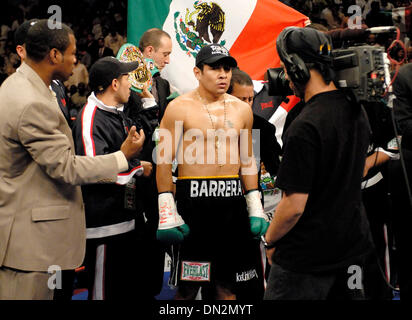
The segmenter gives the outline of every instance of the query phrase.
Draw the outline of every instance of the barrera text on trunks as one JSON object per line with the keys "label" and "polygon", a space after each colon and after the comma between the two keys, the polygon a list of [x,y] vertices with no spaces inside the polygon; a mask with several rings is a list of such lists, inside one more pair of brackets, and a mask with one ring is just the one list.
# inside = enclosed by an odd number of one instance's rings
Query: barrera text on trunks
{"label": "barrera text on trunks", "polygon": [[227,197],[240,196],[243,194],[240,179],[221,180],[207,179],[205,180],[194,180],[190,181],[190,197],[194,198],[201,197]]}

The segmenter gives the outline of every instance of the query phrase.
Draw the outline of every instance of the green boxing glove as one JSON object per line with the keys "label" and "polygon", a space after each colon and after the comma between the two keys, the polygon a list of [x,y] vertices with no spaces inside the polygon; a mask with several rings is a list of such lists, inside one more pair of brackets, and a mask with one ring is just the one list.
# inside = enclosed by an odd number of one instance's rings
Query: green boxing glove
{"label": "green boxing glove", "polygon": [[260,192],[257,190],[251,190],[245,194],[245,197],[247,205],[247,209],[249,214],[250,226],[252,234],[257,238],[265,234],[267,229],[269,225],[269,220],[266,214],[264,214],[262,204],[260,198]]}
{"label": "green boxing glove", "polygon": [[158,229],[156,234],[157,240],[166,245],[171,245],[181,243],[184,239],[190,232],[188,225],[184,223],[184,221],[180,215],[178,214],[174,198],[172,192],[167,192],[158,194],[159,214],[159,224]]}

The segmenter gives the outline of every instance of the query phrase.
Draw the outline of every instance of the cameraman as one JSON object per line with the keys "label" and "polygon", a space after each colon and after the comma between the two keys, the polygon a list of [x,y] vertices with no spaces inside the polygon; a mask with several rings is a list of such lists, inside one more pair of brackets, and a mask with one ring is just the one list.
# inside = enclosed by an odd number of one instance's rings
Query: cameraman
{"label": "cameraman", "polygon": [[[400,300],[410,300],[412,297],[412,278],[411,271],[412,265],[410,256],[412,247],[412,242],[410,234],[410,227],[412,223],[412,213],[410,201],[400,161],[391,162],[391,188],[394,208],[393,213],[394,234],[397,245],[399,268],[399,276]],[[411,186],[412,180],[412,62],[401,67],[397,76],[393,84],[394,93],[396,97],[394,101],[393,109],[399,130],[399,133],[402,137],[401,148],[405,162],[409,186]]]}
{"label": "cameraman", "polygon": [[[331,59],[330,55],[331,45],[328,37],[319,31],[309,28],[288,27],[281,32],[277,40],[277,50],[286,74],[294,93],[305,101],[304,109],[291,124],[284,136],[284,151],[277,178],[277,185],[284,193],[265,236],[268,260],[272,262],[265,299],[289,300],[294,299],[355,299],[364,297],[361,282],[364,257],[371,251],[371,241],[366,217],[363,210],[361,196],[361,182],[369,140],[369,132],[367,120],[359,105],[350,101],[332,82]],[[347,280],[354,273],[353,281]]]}

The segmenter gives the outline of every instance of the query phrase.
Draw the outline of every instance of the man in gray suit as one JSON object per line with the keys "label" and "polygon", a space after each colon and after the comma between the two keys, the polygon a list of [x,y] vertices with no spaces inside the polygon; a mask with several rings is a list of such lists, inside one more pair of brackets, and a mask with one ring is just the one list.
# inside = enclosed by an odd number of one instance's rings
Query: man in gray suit
{"label": "man in gray suit", "polygon": [[84,157],[75,155],[71,131],[57,103],[55,96],[49,87],[52,79],[66,80],[71,74],[74,68],[76,47],[73,31],[63,23],[61,29],[49,29],[47,20],[41,20],[29,29],[26,42],[27,58],[16,73],[10,76],[0,88],[0,178],[0,299],[53,299],[53,287],[48,270],[73,270],[82,263],[85,249],[85,217],[80,184],[115,182],[118,173],[128,170],[128,160],[137,156],[144,142],[143,130],[138,134],[134,126],[118,152],[94,157]]}

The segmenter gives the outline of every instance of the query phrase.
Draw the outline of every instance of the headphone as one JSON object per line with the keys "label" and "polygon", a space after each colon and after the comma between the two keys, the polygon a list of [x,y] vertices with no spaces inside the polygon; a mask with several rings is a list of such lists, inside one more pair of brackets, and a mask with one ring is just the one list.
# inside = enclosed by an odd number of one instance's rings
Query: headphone
{"label": "headphone", "polygon": [[[290,80],[295,83],[304,84],[308,82],[310,78],[310,72],[307,66],[303,60],[298,54],[294,53],[289,54],[287,48],[286,42],[289,35],[294,31],[304,32],[305,31],[298,27],[286,27],[280,34],[276,43],[279,56],[284,64]],[[323,75],[328,79],[333,77],[333,71],[326,65],[323,63],[329,63],[333,60],[330,56],[331,52],[331,46],[327,38],[323,39],[322,40],[323,34],[312,29],[306,29],[305,42],[310,45],[311,39],[321,44],[316,54],[311,49],[304,53],[304,54],[312,57],[319,62],[318,65]]]}
{"label": "headphone", "polygon": [[291,32],[300,29],[296,27],[287,27],[281,32],[284,34],[279,37],[277,43],[277,47],[278,53],[285,66],[288,76],[291,81],[295,83],[305,84],[310,78],[310,74],[309,70],[303,60],[296,53],[288,54],[287,51],[286,41],[288,36]]}

